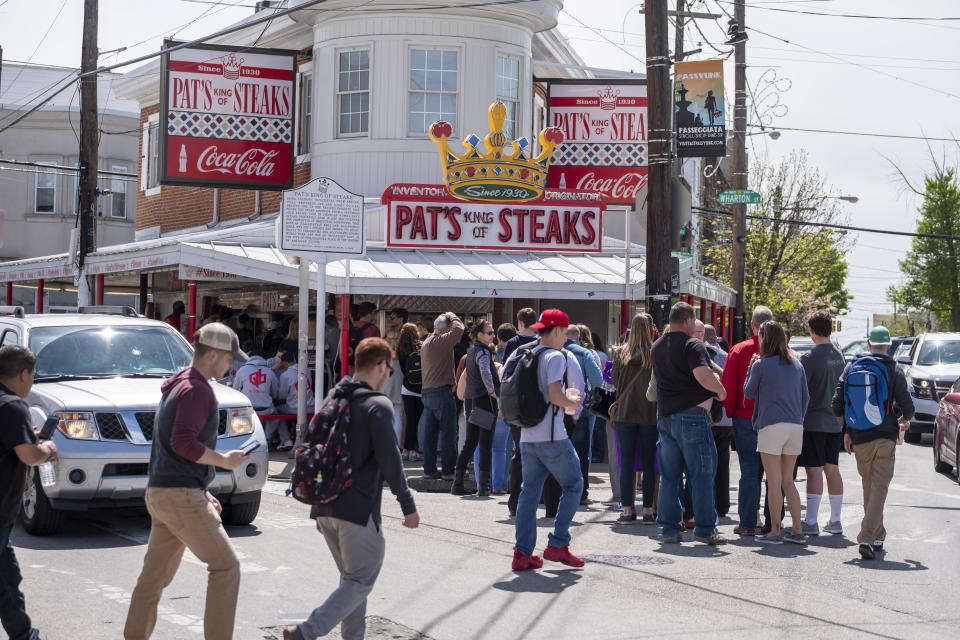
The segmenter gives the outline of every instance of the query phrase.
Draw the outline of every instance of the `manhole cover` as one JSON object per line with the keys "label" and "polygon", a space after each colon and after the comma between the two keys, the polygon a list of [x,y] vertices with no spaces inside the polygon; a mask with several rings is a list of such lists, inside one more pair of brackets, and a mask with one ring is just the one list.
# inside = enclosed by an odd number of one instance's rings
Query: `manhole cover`
{"label": "manhole cover", "polygon": [[[365,638],[373,640],[434,640],[433,638],[394,621],[377,616],[367,616],[366,621],[366,629]],[[282,640],[284,626],[262,627],[264,640]],[[339,625],[326,636],[327,640],[341,640]]]}
{"label": "manhole cover", "polygon": [[636,555],[586,555],[582,558],[589,562],[619,566],[654,566],[671,564],[674,562],[671,558],[652,556]]}

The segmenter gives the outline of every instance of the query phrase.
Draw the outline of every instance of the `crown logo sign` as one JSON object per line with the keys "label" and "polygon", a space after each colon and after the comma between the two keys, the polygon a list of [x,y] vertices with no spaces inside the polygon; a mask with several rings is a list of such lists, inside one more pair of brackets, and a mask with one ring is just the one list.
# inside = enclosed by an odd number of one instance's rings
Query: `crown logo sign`
{"label": "crown logo sign", "polygon": [[231,54],[230,55],[221,59],[223,67],[223,77],[230,80],[237,80],[239,77],[241,67],[244,60],[243,58],[237,58],[235,55]]}
{"label": "crown logo sign", "polygon": [[620,94],[619,90],[614,91],[609,85],[605,90],[597,92],[600,100],[600,109],[611,111],[616,109],[617,105],[617,99]]}
{"label": "crown logo sign", "polygon": [[[530,143],[525,136],[510,143],[502,130],[506,116],[506,106],[498,100],[488,110],[490,132],[483,140],[485,150],[479,146],[481,139],[473,133],[462,142],[467,152],[458,155],[449,148],[448,140],[452,134],[452,125],[443,121],[434,122],[429,129],[430,138],[438,145],[445,182],[451,194],[460,199],[502,202],[522,202],[536,199],[542,195],[547,183],[547,174],[552,153],[555,147],[563,142],[563,132],[557,127],[547,127],[538,134],[542,152],[534,158],[529,157]],[[503,150],[509,144],[511,149],[508,153]]]}

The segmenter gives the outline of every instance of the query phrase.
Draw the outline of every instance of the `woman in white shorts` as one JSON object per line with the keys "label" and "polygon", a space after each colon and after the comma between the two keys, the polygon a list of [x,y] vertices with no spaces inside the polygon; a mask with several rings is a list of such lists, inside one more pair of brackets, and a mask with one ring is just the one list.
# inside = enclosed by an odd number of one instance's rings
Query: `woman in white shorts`
{"label": "woman in white shorts", "polygon": [[[770,544],[781,544],[785,541],[804,545],[805,537],[802,532],[800,496],[793,479],[793,468],[802,449],[804,415],[809,401],[809,393],[804,371],[798,359],[790,355],[785,330],[776,321],[767,321],[759,329],[759,354],[753,356],[744,385],[744,397],[755,399],[753,425],[758,431],[758,449],[768,481],[767,497],[770,511],[770,534],[758,536],[757,541]],[[785,494],[793,523],[792,532],[788,534],[781,533],[782,497]]]}

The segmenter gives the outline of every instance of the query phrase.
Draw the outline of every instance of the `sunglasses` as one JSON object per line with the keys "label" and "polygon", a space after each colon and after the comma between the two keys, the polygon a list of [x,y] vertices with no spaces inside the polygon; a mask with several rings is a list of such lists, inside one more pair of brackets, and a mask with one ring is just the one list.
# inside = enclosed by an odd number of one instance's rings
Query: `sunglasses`
{"label": "sunglasses", "polygon": [[484,332],[486,335],[495,335],[495,331],[494,330],[491,330]]}

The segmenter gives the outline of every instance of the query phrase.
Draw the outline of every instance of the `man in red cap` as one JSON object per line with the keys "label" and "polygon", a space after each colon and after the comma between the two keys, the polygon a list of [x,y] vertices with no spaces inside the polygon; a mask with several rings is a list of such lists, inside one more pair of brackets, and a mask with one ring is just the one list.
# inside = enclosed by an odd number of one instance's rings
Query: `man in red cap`
{"label": "man in red cap", "polygon": [[[564,412],[574,413],[579,409],[583,392],[583,375],[575,358],[562,349],[569,320],[566,314],[556,309],[547,309],[541,315],[538,322],[529,327],[539,333],[539,344],[518,348],[508,360],[503,371],[510,371],[512,361],[522,358],[533,358],[530,366],[536,369],[538,388],[546,405],[541,419],[531,426],[524,426],[521,432],[520,449],[522,460],[522,488],[518,503],[515,522],[516,543],[512,568],[517,571],[542,567],[542,559],[533,553],[536,542],[536,518],[539,499],[547,476],[552,474],[561,486],[562,492],[555,519],[555,529],[549,536],[543,558],[575,567],[583,567],[584,561],[569,552],[570,535],[569,528],[579,504],[583,484],[579,459],[564,427]],[[511,375],[519,375],[522,362],[518,362]],[[533,410],[527,407],[522,414]]]}

